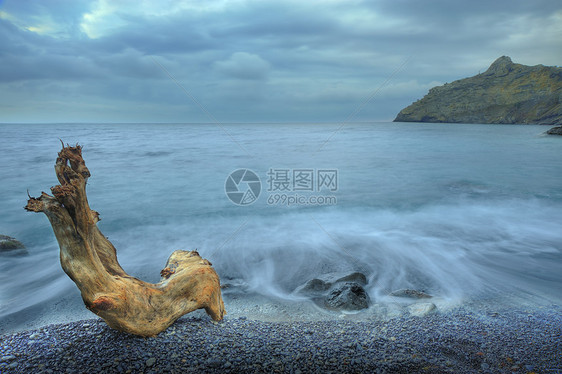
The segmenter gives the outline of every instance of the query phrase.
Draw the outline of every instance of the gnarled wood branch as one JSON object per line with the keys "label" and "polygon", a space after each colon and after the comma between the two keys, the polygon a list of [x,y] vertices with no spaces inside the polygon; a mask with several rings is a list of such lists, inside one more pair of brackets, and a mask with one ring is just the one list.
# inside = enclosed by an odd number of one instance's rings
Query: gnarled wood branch
{"label": "gnarled wood branch", "polygon": [[208,261],[200,257],[197,251],[187,251],[179,250],[172,253],[161,273],[161,281],[156,284],[147,283],[126,274],[117,261],[116,249],[98,228],[99,214],[89,207],[86,194],[86,184],[90,174],[82,157],[82,148],[78,144],[74,147],[65,144],[56,159],[55,171],[60,184],[51,188],[53,197],[43,191],[39,198],[30,197],[25,209],[29,211],[46,213],[60,247],[60,259],[63,270],[77,285],[87,308],[105,320],[110,327],[122,331],[142,336],[153,336],[164,330],[181,316],[194,310],[204,308],[213,319],[219,321],[226,314],[221,294],[219,277]]}

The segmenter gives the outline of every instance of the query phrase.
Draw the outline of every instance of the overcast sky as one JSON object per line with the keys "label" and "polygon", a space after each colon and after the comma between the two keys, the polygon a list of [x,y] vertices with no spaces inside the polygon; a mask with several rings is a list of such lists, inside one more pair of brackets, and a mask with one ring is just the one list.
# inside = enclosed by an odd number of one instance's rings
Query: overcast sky
{"label": "overcast sky", "polygon": [[102,0],[96,1],[59,0],[32,1],[8,0],[0,2],[0,122],[212,122],[269,122],[308,121],[327,122],[392,120],[401,109],[426,94],[430,87],[483,72],[498,56],[507,55],[515,62],[530,65],[562,65],[562,1],[520,0],[498,1],[409,0],[367,1],[340,0],[314,1],[257,0],[203,1]]}

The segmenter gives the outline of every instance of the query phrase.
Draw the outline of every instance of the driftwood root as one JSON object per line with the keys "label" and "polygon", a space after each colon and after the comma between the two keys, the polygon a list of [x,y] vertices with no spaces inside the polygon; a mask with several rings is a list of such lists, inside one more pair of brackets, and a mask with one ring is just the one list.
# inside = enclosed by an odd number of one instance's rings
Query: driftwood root
{"label": "driftwood root", "polygon": [[86,186],[90,173],[82,157],[82,149],[80,145],[72,146],[64,145],[56,160],[55,171],[60,184],[51,188],[52,196],[43,191],[38,199],[30,196],[25,209],[34,212],[42,212],[48,217],[60,247],[60,259],[63,270],[77,285],[87,308],[105,320],[111,328],[141,336],[153,336],[166,329],[179,317],[194,310],[203,308],[215,321],[220,321],[226,313],[221,293],[219,278],[210,262],[200,257],[198,251],[187,251],[179,250],[172,253],[161,273],[161,281],[156,284],[148,283],[128,275],[118,263],[115,248],[96,226],[100,219],[98,212],[90,209],[86,194]]}

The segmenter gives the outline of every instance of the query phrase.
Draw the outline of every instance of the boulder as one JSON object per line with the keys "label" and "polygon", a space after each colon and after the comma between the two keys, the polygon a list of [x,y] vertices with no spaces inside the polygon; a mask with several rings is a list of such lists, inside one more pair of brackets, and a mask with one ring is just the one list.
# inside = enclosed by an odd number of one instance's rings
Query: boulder
{"label": "boulder", "polygon": [[8,252],[16,250],[25,250],[25,246],[19,241],[12,237],[4,235],[0,235],[0,252]]}
{"label": "boulder", "polygon": [[367,279],[364,274],[357,272],[337,272],[335,273],[328,273],[312,279],[308,281],[303,285],[298,287],[295,291],[295,293],[306,296],[316,296],[324,294],[335,284],[348,281],[357,283],[361,285],[367,285]]}
{"label": "boulder", "polygon": [[546,134],[553,135],[562,135],[562,126],[557,126],[552,128],[547,131],[546,130]]}
{"label": "boulder", "polygon": [[414,299],[418,299],[431,298],[432,296],[421,291],[419,291],[411,289],[401,289],[392,292],[388,295],[395,297],[398,297]]}
{"label": "boulder", "polygon": [[367,284],[367,279],[365,275],[359,272],[338,272],[324,274],[310,280],[295,289],[294,293],[298,295],[308,297],[318,305],[325,308],[335,310],[358,310],[368,308],[369,304],[369,297],[363,286]]}
{"label": "boulder", "polygon": [[420,317],[422,317],[434,312],[437,310],[435,304],[431,303],[416,303],[409,306],[408,305],[408,310],[410,314],[410,315]]}
{"label": "boulder", "polygon": [[368,308],[369,304],[369,298],[366,292],[362,286],[355,282],[343,282],[335,285],[330,291],[325,299],[326,308],[338,310],[359,310]]}

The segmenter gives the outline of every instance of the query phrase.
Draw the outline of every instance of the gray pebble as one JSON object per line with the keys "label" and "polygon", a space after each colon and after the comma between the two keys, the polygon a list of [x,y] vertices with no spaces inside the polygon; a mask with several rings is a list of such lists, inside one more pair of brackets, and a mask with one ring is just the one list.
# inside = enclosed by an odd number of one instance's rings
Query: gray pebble
{"label": "gray pebble", "polygon": [[148,359],[145,362],[145,364],[147,367],[151,367],[155,364],[156,360],[154,357],[152,357]]}
{"label": "gray pebble", "polygon": [[[453,312],[431,313],[421,319],[404,315],[384,321],[380,320],[364,322],[341,320],[310,322],[286,322],[272,323],[242,319],[227,320],[217,325],[204,318],[184,318],[175,323],[173,329],[152,338],[145,339],[118,332],[99,322],[89,322],[91,333],[83,333],[84,322],[77,322],[55,326],[39,331],[0,335],[0,372],[32,372],[45,373],[51,370],[56,373],[75,372],[151,372],[165,373],[238,371],[243,372],[286,372],[290,373],[319,372],[425,372],[427,367],[436,372],[474,372],[476,367],[485,372],[492,372],[506,363],[502,359],[509,356],[514,361],[505,369],[518,365],[520,371],[548,372],[548,365],[558,359],[562,329],[562,319],[559,309],[534,312],[532,321],[527,314],[512,310],[504,311],[492,319],[486,312],[478,314],[461,309]],[[30,334],[36,334],[35,344],[28,345]],[[155,365],[157,361],[164,362],[165,367]]]}
{"label": "gray pebble", "polygon": [[211,358],[207,360],[207,365],[210,367],[218,367],[222,366],[222,361],[218,359],[215,359]]}

